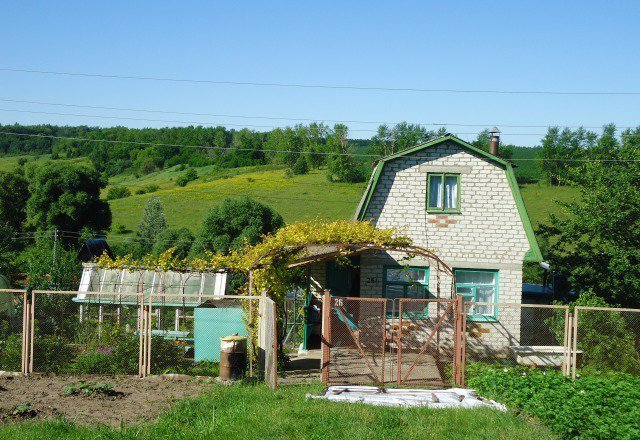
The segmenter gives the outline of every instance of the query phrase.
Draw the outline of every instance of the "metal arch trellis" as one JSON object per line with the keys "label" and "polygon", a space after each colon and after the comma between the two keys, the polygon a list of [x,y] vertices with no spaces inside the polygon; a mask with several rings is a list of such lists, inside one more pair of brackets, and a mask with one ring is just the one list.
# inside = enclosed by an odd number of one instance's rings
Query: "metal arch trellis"
{"label": "metal arch trellis", "polygon": [[318,243],[310,242],[304,244],[288,246],[284,246],[267,252],[256,258],[249,266],[250,280],[254,270],[266,267],[263,261],[271,256],[277,256],[282,253],[293,254],[311,246],[335,247],[336,251],[314,257],[301,258],[299,261],[289,264],[288,267],[294,267],[306,265],[339,257],[360,253],[367,251],[383,251],[403,253],[412,256],[422,256],[435,263],[437,268],[438,276],[438,284],[437,289],[438,297],[440,294],[440,274],[441,270],[451,277],[451,297],[455,297],[455,277],[452,268],[433,252],[426,248],[413,245],[383,245],[368,243]]}

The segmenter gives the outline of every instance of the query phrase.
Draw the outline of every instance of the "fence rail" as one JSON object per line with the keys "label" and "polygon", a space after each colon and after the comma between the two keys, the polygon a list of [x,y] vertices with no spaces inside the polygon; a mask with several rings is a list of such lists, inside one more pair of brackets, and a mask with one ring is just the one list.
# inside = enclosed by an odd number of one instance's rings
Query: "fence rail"
{"label": "fence rail", "polygon": [[472,365],[479,362],[512,366],[559,369],[566,376],[576,377],[579,370],[616,371],[640,375],[640,309],[631,309],[576,306],[573,311],[566,305],[548,305],[490,302],[464,302],[461,296],[451,299],[397,299],[336,297],[325,291],[323,308],[322,352],[322,382],[334,384],[366,384],[406,386],[439,386],[464,385],[466,371]]}
{"label": "fence rail", "polygon": [[[177,373],[215,377],[220,359],[220,338],[234,334],[247,337],[248,346],[246,363],[248,376],[268,377],[267,381],[274,389],[277,383],[277,345],[274,341],[276,325],[276,310],[274,301],[262,296],[206,295],[184,295],[159,293],[84,292],[39,290],[0,290],[0,369],[19,371],[26,375],[35,373],[132,374],[144,377],[150,374]],[[198,297],[198,306],[186,305],[185,296]],[[267,339],[258,337],[266,332],[273,336]],[[18,338],[22,345],[17,347]]]}

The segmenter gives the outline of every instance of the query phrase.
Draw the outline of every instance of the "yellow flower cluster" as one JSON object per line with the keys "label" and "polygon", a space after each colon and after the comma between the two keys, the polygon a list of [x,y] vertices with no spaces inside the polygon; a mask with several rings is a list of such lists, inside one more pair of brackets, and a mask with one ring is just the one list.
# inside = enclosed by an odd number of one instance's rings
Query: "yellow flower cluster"
{"label": "yellow flower cluster", "polygon": [[[105,254],[96,261],[100,268],[128,268],[132,270],[143,268],[153,268],[157,270],[202,271],[220,269],[247,273],[255,262],[260,261],[253,273],[253,295],[264,290],[278,303],[282,301],[287,288],[292,283],[292,274],[288,267],[299,255],[299,251],[306,246],[333,244],[338,245],[351,245],[362,244],[403,248],[412,244],[412,240],[395,229],[379,229],[369,222],[348,221],[344,220],[328,222],[318,220],[291,224],[282,228],[275,233],[264,236],[260,242],[254,245],[246,244],[242,249],[226,254],[207,253],[199,258],[178,259],[173,255],[174,249],[170,249],[159,256],[148,255],[138,260],[129,255],[112,259]],[[243,292],[248,293],[247,285],[243,287]]]}

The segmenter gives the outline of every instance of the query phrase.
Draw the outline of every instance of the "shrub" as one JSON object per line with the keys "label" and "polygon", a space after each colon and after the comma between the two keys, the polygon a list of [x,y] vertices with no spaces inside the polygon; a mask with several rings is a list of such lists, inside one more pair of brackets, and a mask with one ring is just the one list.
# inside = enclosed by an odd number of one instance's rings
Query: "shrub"
{"label": "shrub", "polygon": [[187,185],[190,182],[197,179],[198,177],[197,171],[193,168],[189,168],[183,175],[179,176],[176,180],[176,185],[183,187]]}
{"label": "shrub", "polygon": [[121,224],[117,224],[114,229],[114,232],[117,234],[125,234],[129,232],[129,231],[125,225]]}
{"label": "shrub", "polygon": [[638,438],[640,434],[640,407],[637,403],[640,398],[640,378],[621,373],[608,376],[601,375],[583,376],[574,381],[561,375],[560,371],[532,369],[518,367],[505,369],[477,363],[470,365],[467,370],[469,386],[477,390],[480,395],[502,402],[510,409],[538,419],[563,438]]}
{"label": "shrub", "polygon": [[301,154],[300,154],[292,169],[293,174],[299,175],[308,174],[309,172],[309,168],[308,163],[305,157]]}
{"label": "shrub", "polygon": [[135,192],[136,195],[142,195],[146,193],[146,191],[142,188],[138,189]]}
{"label": "shrub", "polygon": [[143,187],[143,190],[147,193],[152,193],[158,191],[160,187],[156,184],[150,184]]}
{"label": "shrub", "polygon": [[131,196],[131,192],[128,187],[119,186],[110,187],[107,193],[107,200],[114,200],[124,198]]}

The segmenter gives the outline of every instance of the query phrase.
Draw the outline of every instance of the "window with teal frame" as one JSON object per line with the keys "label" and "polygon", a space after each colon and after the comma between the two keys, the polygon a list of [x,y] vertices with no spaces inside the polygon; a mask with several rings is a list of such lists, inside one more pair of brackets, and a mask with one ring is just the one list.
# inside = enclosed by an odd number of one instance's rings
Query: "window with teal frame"
{"label": "window with teal frame", "polygon": [[[402,298],[423,299],[427,299],[429,296],[428,286],[429,280],[429,269],[422,267],[412,267],[384,266],[383,283],[383,297],[390,299]],[[427,309],[426,304],[420,303],[418,309],[410,304],[404,309],[410,311],[404,315],[423,315],[427,313]],[[387,308],[387,314],[390,316],[393,312],[392,305],[388,303]]]}
{"label": "window with teal frame", "polygon": [[[466,269],[455,269],[456,293],[461,295],[464,301],[491,303],[498,302],[498,271],[494,270]],[[467,319],[473,321],[495,321],[497,318],[497,310],[495,306],[487,305],[477,305],[471,307],[468,311]]]}
{"label": "window with teal frame", "polygon": [[460,174],[436,173],[429,173],[427,176],[427,212],[452,213],[460,213]]}

